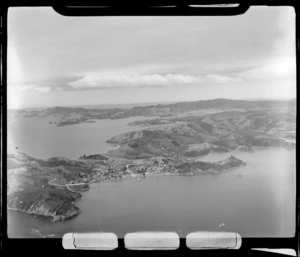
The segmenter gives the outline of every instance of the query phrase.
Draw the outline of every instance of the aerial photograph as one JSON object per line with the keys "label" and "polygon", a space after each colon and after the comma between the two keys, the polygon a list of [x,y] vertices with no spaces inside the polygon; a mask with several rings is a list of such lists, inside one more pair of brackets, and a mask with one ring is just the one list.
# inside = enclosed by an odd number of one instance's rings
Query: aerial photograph
{"label": "aerial photograph", "polygon": [[131,16],[69,17],[60,15],[52,7],[10,7],[8,12],[7,75],[7,228],[8,238],[62,238],[65,233],[112,232],[122,239],[128,232],[159,231],[175,232],[182,238],[194,231],[226,231],[237,232],[243,237],[293,237],[295,233],[296,189],[296,78],[295,13],[292,7],[277,7],[251,6],[245,14],[233,16]]}

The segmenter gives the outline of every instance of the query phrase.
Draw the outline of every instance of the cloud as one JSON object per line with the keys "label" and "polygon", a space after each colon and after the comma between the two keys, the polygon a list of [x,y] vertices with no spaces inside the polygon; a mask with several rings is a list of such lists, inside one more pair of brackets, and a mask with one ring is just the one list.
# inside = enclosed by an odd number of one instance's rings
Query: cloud
{"label": "cloud", "polygon": [[186,85],[203,83],[207,82],[220,83],[236,82],[241,79],[233,78],[227,76],[211,74],[204,76],[181,74],[167,74],[163,75],[161,74],[139,75],[103,75],[91,74],[85,76],[82,78],[72,82],[67,83],[71,88],[76,89],[94,89],[117,88],[144,87],[157,87],[177,85]]}
{"label": "cloud", "polygon": [[95,74],[93,75],[88,75],[80,79],[73,82],[69,82],[68,85],[75,89],[92,88],[107,88],[130,87],[136,87],[151,86],[158,87],[165,86],[173,84],[184,84],[193,83],[197,82],[197,79],[193,77],[185,75],[175,74],[159,75],[161,74],[141,75],[116,75],[118,76],[110,75],[99,75]]}
{"label": "cloud", "polygon": [[88,89],[99,90],[103,89],[124,88],[151,87],[158,87],[188,85],[208,85],[215,84],[219,85],[238,84],[257,82],[271,81],[283,79],[294,79],[296,76],[296,71],[295,58],[290,58],[289,57],[276,59],[264,66],[251,69],[245,71],[227,74],[221,74],[211,73],[202,75],[175,73],[168,73],[164,74],[160,73],[155,73],[142,74],[140,68],[124,70],[107,70],[100,73],[90,73],[84,76],[70,77],[55,79],[48,81],[41,81],[38,85],[34,84],[10,84],[9,89],[15,93],[32,92],[47,93],[51,91],[90,90]]}
{"label": "cloud", "polygon": [[221,83],[221,84],[225,83],[229,83],[242,82],[243,80],[242,78],[231,76],[227,76],[214,74],[210,74],[205,77],[207,82],[216,83]]}
{"label": "cloud", "polygon": [[[271,81],[280,79],[295,78],[296,74],[296,62],[294,57],[286,57],[284,58],[278,58],[273,60],[269,64],[259,67],[240,72],[237,72],[229,75],[219,74],[191,75],[192,74],[171,73],[163,74],[155,73],[146,75],[136,74],[125,74],[121,71],[109,72],[105,74],[97,73],[90,74],[71,82],[67,82],[67,84],[71,90],[97,89],[120,88],[145,87],[157,87],[183,85],[214,84],[223,84],[265,81]],[[123,74],[121,75],[114,75],[116,74]]]}
{"label": "cloud", "polygon": [[18,85],[16,86],[10,86],[7,88],[13,92],[11,93],[17,93],[34,92],[47,93],[51,91],[51,88],[49,87],[40,87],[32,85]]}
{"label": "cloud", "polygon": [[51,88],[49,87],[35,87],[34,90],[38,92],[45,93],[52,91],[51,90]]}
{"label": "cloud", "polygon": [[296,74],[296,62],[294,58],[285,58],[278,60],[274,61],[274,63],[261,67],[252,69],[242,72],[236,74],[236,77],[249,81],[258,80],[285,79],[283,78],[295,78]]}

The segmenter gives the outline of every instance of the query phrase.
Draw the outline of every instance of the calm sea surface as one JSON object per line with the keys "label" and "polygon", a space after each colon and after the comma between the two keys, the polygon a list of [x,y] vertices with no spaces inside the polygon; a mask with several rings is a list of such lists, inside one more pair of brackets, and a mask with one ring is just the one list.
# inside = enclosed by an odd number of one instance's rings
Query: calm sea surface
{"label": "calm sea surface", "polygon": [[[277,148],[258,149],[251,153],[238,152],[234,153],[213,153],[206,156],[201,160],[210,161],[221,160],[233,154],[247,163],[246,166],[217,175],[178,176],[170,176],[148,177],[140,182],[131,179],[115,182],[107,182],[99,184],[92,184],[91,189],[83,194],[77,205],[82,210],[78,216],[70,220],[54,223],[48,220],[23,213],[12,211],[8,211],[8,237],[62,237],[65,232],[96,232],[100,231],[113,232],[122,238],[127,232],[142,231],[175,231],[183,238],[187,233],[199,230],[220,231],[235,231],[246,237],[293,237],[295,224],[295,151]],[[50,125],[42,120],[29,118],[22,121],[9,123],[8,147],[12,152],[16,146],[22,151],[34,157],[46,158],[56,156],[64,156],[72,158],[76,158],[85,154],[102,153],[114,147],[105,143],[108,138],[122,132],[139,129],[125,125],[136,118],[117,120],[101,120],[94,123],[76,125],[58,128]]]}
{"label": "calm sea surface", "polygon": [[36,158],[48,158],[56,156],[61,156],[76,159],[85,154],[85,155],[100,153],[104,153],[114,148],[116,146],[106,143],[106,140],[118,134],[141,129],[141,127],[135,126],[127,126],[128,123],[137,120],[145,120],[145,117],[134,117],[124,119],[112,120],[108,119],[102,120],[97,120],[93,123],[84,123],[61,127],[57,127],[53,125],[48,124],[49,120],[37,118],[23,118],[11,119],[8,123],[8,140],[8,153],[14,152],[18,146],[18,150]]}

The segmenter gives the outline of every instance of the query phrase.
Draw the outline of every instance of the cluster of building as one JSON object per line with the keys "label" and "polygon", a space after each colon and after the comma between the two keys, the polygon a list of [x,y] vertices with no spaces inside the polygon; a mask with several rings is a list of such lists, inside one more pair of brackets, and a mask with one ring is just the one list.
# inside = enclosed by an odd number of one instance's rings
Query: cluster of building
{"label": "cluster of building", "polygon": [[172,173],[177,173],[179,172],[178,168],[180,164],[194,161],[187,158],[183,158],[176,156],[170,157],[156,157],[145,159],[133,160],[132,163],[121,166],[115,166],[111,164],[106,163],[104,168],[101,166],[94,168],[92,173],[79,172],[78,177],[70,182],[74,184],[79,183],[88,183],[99,182],[107,180],[111,180],[122,179],[132,177],[137,177],[144,176],[147,174]]}

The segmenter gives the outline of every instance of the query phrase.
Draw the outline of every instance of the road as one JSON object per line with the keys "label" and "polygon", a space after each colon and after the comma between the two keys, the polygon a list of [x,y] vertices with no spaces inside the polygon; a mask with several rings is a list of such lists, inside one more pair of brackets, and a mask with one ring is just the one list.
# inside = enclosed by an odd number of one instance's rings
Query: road
{"label": "road", "polygon": [[121,145],[117,145],[116,147],[111,150],[115,150],[119,148],[120,146]]}
{"label": "road", "polygon": [[66,185],[56,184],[51,183],[56,180],[58,179],[56,178],[55,178],[48,182],[49,185],[58,186],[64,186]]}
{"label": "road", "polygon": [[160,159],[156,173],[157,172],[158,172],[161,164],[162,158],[160,158]]}
{"label": "road", "polygon": [[71,189],[70,188],[68,184],[66,184],[66,187],[72,192],[76,192]]}
{"label": "road", "polygon": [[55,178],[48,182],[49,185],[64,187],[65,186],[72,192],[76,192],[69,187],[70,186],[84,185],[87,183],[82,183],[70,184],[66,184],[60,185],[62,184],[57,184],[51,183],[56,180],[58,179]]}

